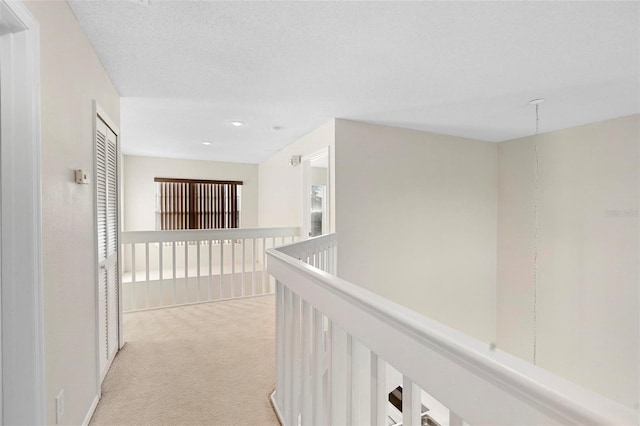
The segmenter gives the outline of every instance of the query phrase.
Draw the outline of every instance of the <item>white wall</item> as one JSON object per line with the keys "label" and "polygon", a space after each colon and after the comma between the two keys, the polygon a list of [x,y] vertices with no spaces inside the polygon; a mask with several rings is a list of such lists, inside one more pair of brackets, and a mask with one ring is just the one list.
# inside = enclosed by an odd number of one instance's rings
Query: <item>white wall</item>
{"label": "white wall", "polygon": [[155,177],[217,180],[232,180],[243,181],[241,200],[241,216],[240,223],[242,228],[258,227],[258,166],[254,164],[247,164],[191,160],[147,157],[137,156],[124,156],[123,185],[124,230],[128,231],[137,230],[156,230],[156,185],[153,181]]}
{"label": "white wall", "polygon": [[342,277],[479,339],[490,342],[495,340],[496,284],[497,153],[497,144],[344,120],[336,120],[336,215],[340,249],[338,267]]}
{"label": "white wall", "polygon": [[[628,405],[638,407],[639,314],[638,223],[640,165],[639,161],[640,115],[636,115],[538,135],[539,168],[537,303],[537,362],[540,366]],[[497,342],[500,348],[530,361],[533,353],[533,292],[535,155],[533,137],[499,143],[498,298],[498,319]]]}
{"label": "white wall", "polygon": [[335,121],[333,119],[262,162],[259,166],[259,223],[261,227],[286,226],[302,226],[303,168],[302,164],[294,167],[288,164],[292,155],[310,155],[329,146],[329,178],[331,231],[335,230],[335,170],[333,166],[335,159]]}
{"label": "white wall", "polygon": [[25,3],[40,24],[41,40],[42,150],[42,181],[45,341],[47,424],[55,424],[55,397],[62,388],[65,394],[65,414],[60,424],[81,424],[97,394],[96,367],[95,254],[93,185],[79,185],[74,182],[74,169],[81,168],[93,175],[94,147],[92,100],[96,99],[111,118],[118,124],[120,113],[120,98],[67,3],[43,1]]}
{"label": "white wall", "polygon": [[328,181],[328,168],[312,166],[310,170],[311,170],[311,185],[327,185]]}

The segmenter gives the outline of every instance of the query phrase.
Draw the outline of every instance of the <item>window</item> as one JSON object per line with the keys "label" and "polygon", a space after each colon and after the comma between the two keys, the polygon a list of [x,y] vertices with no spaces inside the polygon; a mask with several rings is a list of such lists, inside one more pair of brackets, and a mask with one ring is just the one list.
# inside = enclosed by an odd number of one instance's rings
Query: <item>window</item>
{"label": "window", "polygon": [[189,179],[155,178],[156,186],[156,229],[162,230],[207,229],[238,228],[240,223],[240,202],[242,181],[193,180]]}

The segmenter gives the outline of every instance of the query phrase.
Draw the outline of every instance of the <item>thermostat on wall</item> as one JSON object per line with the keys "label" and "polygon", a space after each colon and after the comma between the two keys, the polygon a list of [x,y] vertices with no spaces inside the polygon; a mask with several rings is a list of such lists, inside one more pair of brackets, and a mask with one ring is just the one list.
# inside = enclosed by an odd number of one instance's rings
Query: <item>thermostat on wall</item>
{"label": "thermostat on wall", "polygon": [[80,169],[76,169],[78,170],[75,170],[75,179],[76,183],[81,184],[89,184],[89,181],[88,176],[86,172]]}

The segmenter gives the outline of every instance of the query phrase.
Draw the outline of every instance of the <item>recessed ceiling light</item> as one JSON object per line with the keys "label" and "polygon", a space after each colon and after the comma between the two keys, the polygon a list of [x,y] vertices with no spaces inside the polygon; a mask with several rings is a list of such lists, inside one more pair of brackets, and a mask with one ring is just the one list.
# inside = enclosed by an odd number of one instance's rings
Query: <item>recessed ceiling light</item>
{"label": "recessed ceiling light", "polygon": [[205,141],[201,143],[203,144],[201,145],[210,146],[212,145],[212,143],[208,141]]}
{"label": "recessed ceiling light", "polygon": [[235,127],[240,127],[245,125],[245,123],[241,121],[231,121],[230,124]]}

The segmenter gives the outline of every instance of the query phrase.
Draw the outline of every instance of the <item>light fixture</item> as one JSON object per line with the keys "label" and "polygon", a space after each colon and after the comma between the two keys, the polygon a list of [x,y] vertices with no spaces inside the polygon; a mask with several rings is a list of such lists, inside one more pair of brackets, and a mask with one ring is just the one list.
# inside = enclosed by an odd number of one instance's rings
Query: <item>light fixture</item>
{"label": "light fixture", "polygon": [[230,124],[235,127],[240,127],[245,125],[245,123],[241,121],[231,121]]}
{"label": "light fixture", "polygon": [[283,129],[282,128],[281,126],[273,126],[272,128],[271,126],[271,130],[274,132],[277,132]]}
{"label": "light fixture", "polygon": [[294,166],[294,167],[300,164],[301,162],[301,155],[293,155],[290,159],[289,165]]}
{"label": "light fixture", "polygon": [[201,143],[203,144],[201,145],[210,146],[212,145],[212,143],[208,141],[205,141]]}

